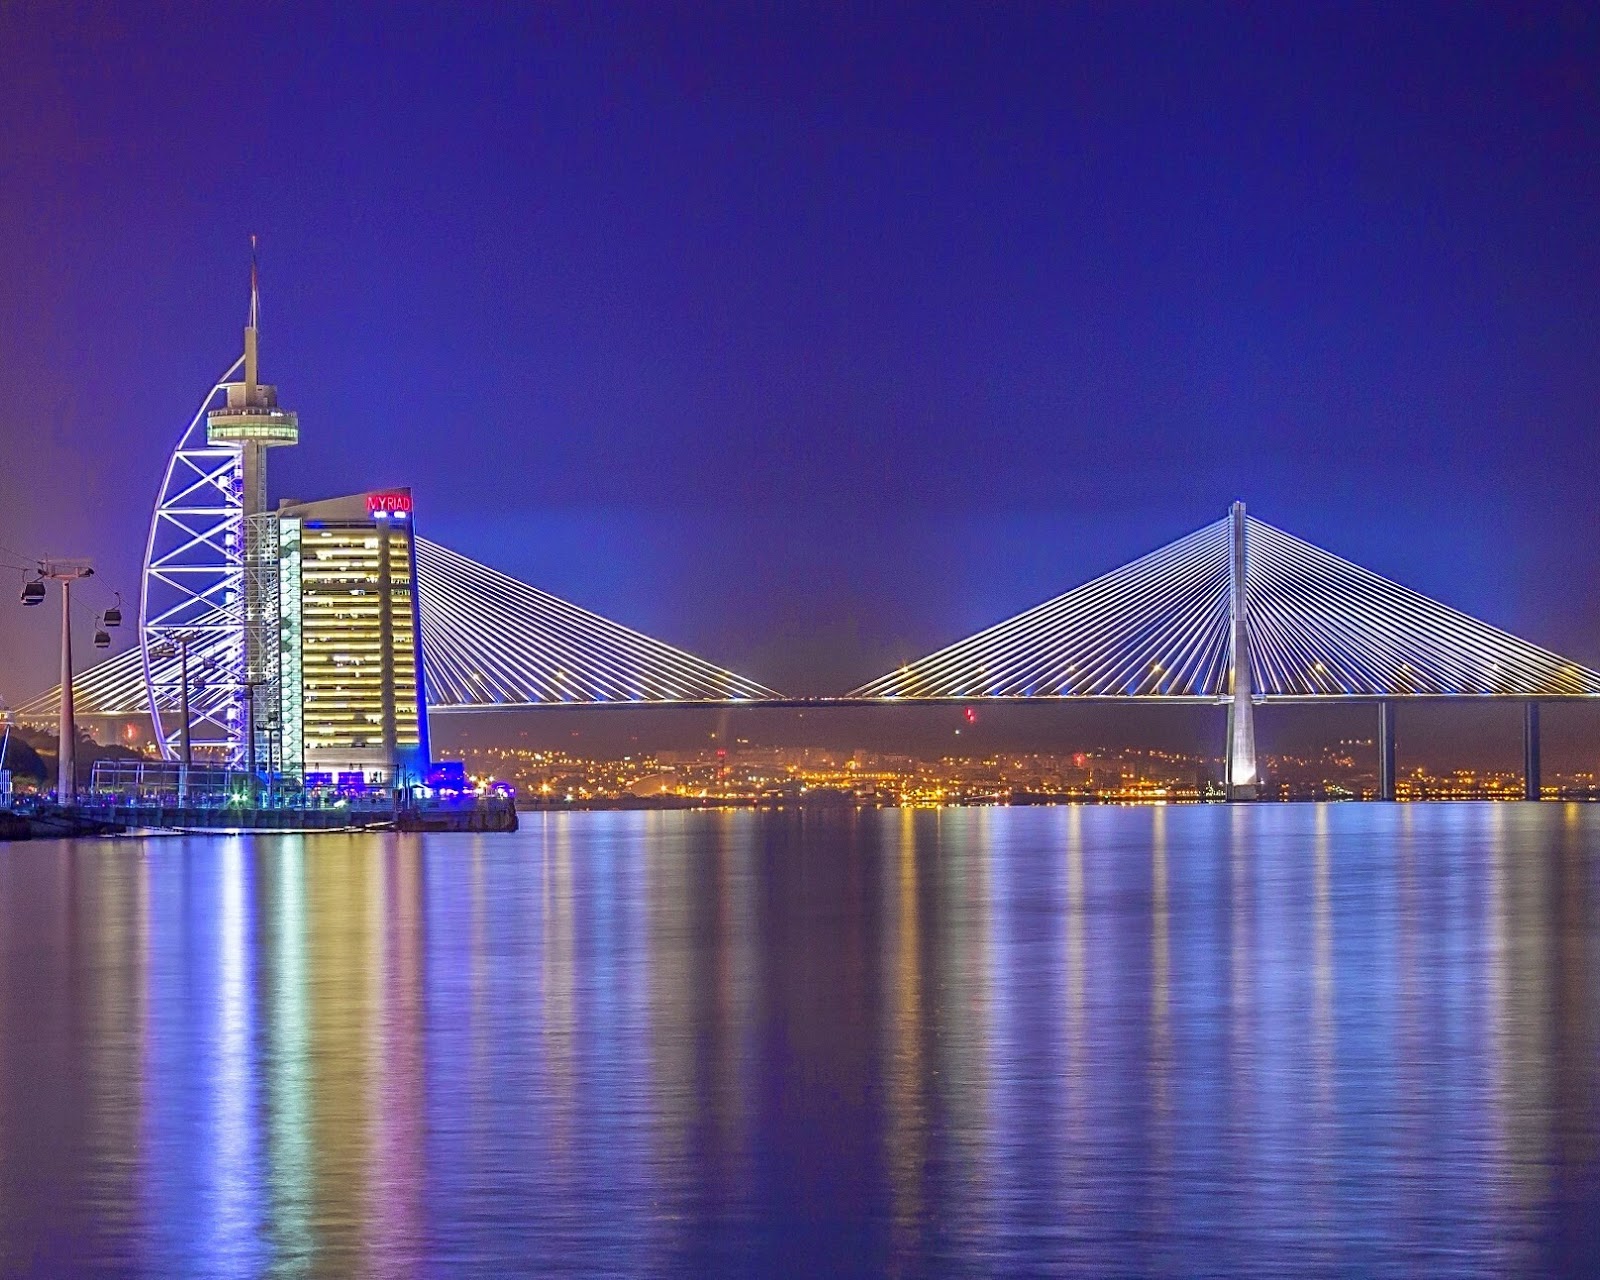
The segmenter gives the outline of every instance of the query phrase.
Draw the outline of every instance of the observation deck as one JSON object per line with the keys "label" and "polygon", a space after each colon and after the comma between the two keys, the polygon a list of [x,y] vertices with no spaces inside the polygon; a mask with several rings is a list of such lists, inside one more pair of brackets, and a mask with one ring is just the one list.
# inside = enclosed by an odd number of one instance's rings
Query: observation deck
{"label": "observation deck", "polygon": [[207,441],[213,445],[259,444],[266,447],[294,445],[300,440],[297,413],[277,407],[276,387],[265,384],[241,383],[224,383],[228,404],[207,412]]}

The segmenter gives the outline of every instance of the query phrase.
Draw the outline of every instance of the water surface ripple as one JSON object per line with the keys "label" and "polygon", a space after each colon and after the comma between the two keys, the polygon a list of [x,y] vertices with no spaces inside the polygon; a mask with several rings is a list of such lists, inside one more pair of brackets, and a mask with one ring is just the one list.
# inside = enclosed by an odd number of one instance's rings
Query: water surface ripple
{"label": "water surface ripple", "polygon": [[1377,805],[527,815],[517,836],[261,836],[0,846],[0,1272],[9,1275],[716,1275],[1464,1276],[1600,1275],[1600,805]]}

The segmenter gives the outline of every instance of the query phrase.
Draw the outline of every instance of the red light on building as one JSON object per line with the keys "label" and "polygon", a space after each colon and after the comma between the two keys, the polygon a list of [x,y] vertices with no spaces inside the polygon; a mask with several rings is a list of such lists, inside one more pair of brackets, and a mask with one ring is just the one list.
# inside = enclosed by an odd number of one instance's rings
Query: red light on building
{"label": "red light on building", "polygon": [[376,493],[367,495],[366,501],[368,514],[386,514],[405,513],[409,514],[412,510],[412,499],[410,493]]}

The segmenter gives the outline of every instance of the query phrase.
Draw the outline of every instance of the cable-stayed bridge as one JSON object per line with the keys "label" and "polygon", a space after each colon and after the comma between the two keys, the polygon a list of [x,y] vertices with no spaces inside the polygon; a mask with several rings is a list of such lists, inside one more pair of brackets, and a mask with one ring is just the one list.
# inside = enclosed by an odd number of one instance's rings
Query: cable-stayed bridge
{"label": "cable-stayed bridge", "polygon": [[[861,686],[852,696],[871,698],[1197,698],[1211,702],[1232,692],[1235,672],[1234,621],[1243,620],[1254,701],[1273,702],[1400,697],[1515,696],[1549,698],[1600,695],[1599,674],[1394,583],[1239,511],[1041,605]],[[1235,533],[1243,540],[1242,601],[1235,589]]]}
{"label": "cable-stayed bridge", "polygon": [[[1226,772],[1229,795],[1248,798],[1257,787],[1254,706],[1282,702],[1374,701],[1379,708],[1380,796],[1394,795],[1393,706],[1403,699],[1513,699],[1524,703],[1527,795],[1538,795],[1538,708],[1540,701],[1600,697],[1600,674],[1442,604],[1252,517],[1237,502],[1225,517],[1076,588],[882,676],[839,698],[788,700],[762,684],[552,595],[436,543],[412,536],[421,688],[429,713],[569,707],[856,705],[952,701],[1209,703],[1227,706]],[[149,526],[140,599],[138,646],[70,678],[72,698],[50,690],[17,710],[25,718],[44,721],[58,705],[64,733],[74,716],[149,717],[164,758],[189,760],[194,748],[254,769],[256,690],[277,687],[283,653],[301,652],[281,637],[283,592],[300,601],[297,577],[280,575],[281,517],[266,509],[267,449],[299,442],[298,419],[258,377],[259,281],[252,250],[250,306],[243,353],[205,395],[168,457]],[[389,603],[379,603],[379,660],[389,701],[379,717],[393,764],[393,626]],[[392,601],[388,551],[380,551],[376,597]],[[63,624],[63,671],[70,674],[70,628]],[[339,617],[363,615],[368,588]],[[387,548],[387,522],[372,543]]]}
{"label": "cable-stayed bridge", "polygon": [[1229,515],[1075,589],[863,685],[850,698],[887,701],[1060,699],[1219,702],[1228,705],[1227,776],[1230,793],[1248,797],[1257,784],[1252,707],[1272,703],[1377,702],[1379,709],[1380,795],[1394,794],[1393,704],[1400,699],[1516,699],[1525,705],[1525,770],[1529,793],[1538,794],[1538,702],[1600,696],[1600,674],[1398,584],[1253,517],[1236,503]]}
{"label": "cable-stayed bridge", "polygon": [[[1225,705],[1228,711],[1226,774],[1231,795],[1250,796],[1257,784],[1252,708],[1267,703],[1370,702],[1379,708],[1380,795],[1394,793],[1393,706],[1401,700],[1502,699],[1524,704],[1528,793],[1538,795],[1538,703],[1600,697],[1599,673],[1411,590],[1251,516],[1237,503],[1228,515],[1140,558],[836,698],[789,700],[761,684],[546,593],[426,539],[417,539],[417,569],[426,690],[430,712],[520,710],[565,706],[845,705],[991,701],[1152,702]],[[73,683],[82,715],[122,717],[149,713],[148,687],[167,716],[175,712],[179,677],[171,654],[153,658],[148,686],[140,647],[83,672]],[[18,708],[23,717],[44,718],[54,705],[59,689]],[[202,687],[190,717],[210,714]]]}
{"label": "cable-stayed bridge", "polygon": [[[417,586],[423,645],[424,679],[430,711],[510,710],[565,705],[599,706],[621,704],[693,706],[780,700],[782,696],[765,686],[528,585],[419,536],[417,543]],[[114,718],[148,715],[143,652],[136,646],[79,674],[72,682],[79,715]],[[151,680],[162,713],[177,714],[181,682],[178,653],[164,653],[151,658]],[[220,711],[235,694],[232,683],[190,676],[191,719],[197,722]],[[199,637],[186,658],[192,670],[203,672],[209,660],[227,644],[225,614],[215,611],[211,630],[197,617]],[[59,686],[16,709],[23,719],[44,719],[54,715]]]}

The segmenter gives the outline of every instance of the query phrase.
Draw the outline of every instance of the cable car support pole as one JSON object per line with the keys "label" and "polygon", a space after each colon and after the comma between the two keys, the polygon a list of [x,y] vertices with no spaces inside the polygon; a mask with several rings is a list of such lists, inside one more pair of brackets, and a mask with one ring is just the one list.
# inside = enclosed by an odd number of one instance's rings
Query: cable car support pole
{"label": "cable car support pole", "polygon": [[57,802],[62,805],[72,805],[76,799],[75,744],[75,725],[70,617],[72,581],[93,576],[93,566],[87,559],[47,561],[40,562],[40,577],[59,581],[62,593],[61,655],[60,671],[61,685],[58,730],[58,769]]}

